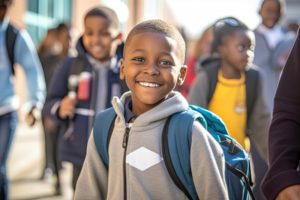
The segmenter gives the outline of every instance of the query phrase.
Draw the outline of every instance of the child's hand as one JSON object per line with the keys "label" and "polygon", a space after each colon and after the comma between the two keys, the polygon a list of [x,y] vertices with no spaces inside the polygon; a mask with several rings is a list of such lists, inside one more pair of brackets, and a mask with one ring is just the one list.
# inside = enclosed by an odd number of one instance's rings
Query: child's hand
{"label": "child's hand", "polygon": [[68,117],[72,117],[74,114],[75,104],[76,102],[74,98],[69,98],[71,97],[67,96],[62,99],[58,114],[61,119],[64,119]]}
{"label": "child's hand", "polygon": [[26,114],[25,119],[25,123],[26,121],[27,125],[31,127],[34,126],[34,125],[36,121],[36,114],[34,113],[35,109],[35,107],[34,107]]}

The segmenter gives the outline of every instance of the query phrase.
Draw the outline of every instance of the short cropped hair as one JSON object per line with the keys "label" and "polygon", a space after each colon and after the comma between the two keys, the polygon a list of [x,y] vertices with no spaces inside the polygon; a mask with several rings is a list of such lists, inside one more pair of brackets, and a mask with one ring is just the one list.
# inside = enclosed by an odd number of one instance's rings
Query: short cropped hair
{"label": "short cropped hair", "polygon": [[93,8],[87,12],[84,18],[84,23],[88,17],[98,16],[103,18],[109,21],[110,25],[113,29],[118,30],[119,28],[119,20],[115,11],[107,7],[103,6],[101,6]]}
{"label": "short cropped hair", "polygon": [[9,7],[11,5],[13,0],[0,0],[0,6]]}
{"label": "short cropped hair", "polygon": [[59,23],[56,27],[57,32],[69,31],[69,29],[70,29],[68,24],[64,23]]}
{"label": "short cropped hair", "polygon": [[140,23],[133,27],[133,28],[129,33],[126,39],[124,48],[126,49],[126,47],[130,42],[134,35],[141,33],[148,32],[160,33],[165,35],[175,40],[180,54],[180,60],[181,58],[183,63],[185,60],[185,53],[186,45],[184,40],[178,29],[174,26],[169,24],[162,20],[158,19],[152,19],[154,20],[150,20],[144,21]]}

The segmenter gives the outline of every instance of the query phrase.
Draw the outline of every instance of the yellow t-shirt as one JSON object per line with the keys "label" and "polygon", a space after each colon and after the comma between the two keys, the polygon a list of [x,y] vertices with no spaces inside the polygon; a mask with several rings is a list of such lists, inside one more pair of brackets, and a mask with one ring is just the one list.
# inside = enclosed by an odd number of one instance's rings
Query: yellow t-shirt
{"label": "yellow t-shirt", "polygon": [[246,95],[245,74],[243,73],[240,79],[225,79],[222,74],[220,70],[218,73],[218,80],[215,91],[209,104],[208,109],[218,115],[225,123],[228,129],[230,135],[235,139],[248,151],[249,149],[249,142],[246,136],[245,129],[246,131],[246,120],[247,116],[246,103]]}

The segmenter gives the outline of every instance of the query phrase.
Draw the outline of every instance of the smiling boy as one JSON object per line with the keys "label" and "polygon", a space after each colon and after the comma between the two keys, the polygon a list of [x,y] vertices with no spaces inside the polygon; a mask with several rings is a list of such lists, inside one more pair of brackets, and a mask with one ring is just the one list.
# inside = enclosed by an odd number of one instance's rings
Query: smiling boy
{"label": "smiling boy", "polygon": [[[119,57],[116,53],[117,46],[121,43],[121,34],[118,28],[119,22],[116,14],[112,9],[102,6],[90,9],[86,14],[83,21],[84,25],[84,32],[77,42],[76,47],[78,54],[76,57],[68,57],[57,68],[50,83],[45,106],[45,112],[58,121],[63,128],[64,132],[60,136],[59,156],[62,161],[71,162],[73,166],[72,185],[74,190],[79,175],[81,170],[86,153],[86,149],[90,131],[93,125],[95,113],[105,109],[111,106],[111,98],[114,96],[120,96],[126,89],[119,78]],[[88,87],[80,87],[79,79],[84,76],[88,79],[85,83],[89,82],[89,84],[80,85]],[[77,77],[75,81],[71,81],[73,76]],[[83,99],[81,94],[87,94]],[[79,95],[69,95],[74,93]]]}
{"label": "smiling boy", "polygon": [[[168,117],[175,113],[188,109],[188,103],[180,93],[173,91],[176,86],[183,83],[186,73],[186,68],[184,61],[185,43],[176,28],[160,20],[149,20],[136,25],[129,34],[125,43],[124,55],[121,64],[120,78],[125,81],[130,91],[123,94],[120,99],[116,97],[111,102],[117,115],[114,125],[109,145],[109,168],[106,168],[96,149],[92,133],[89,141],[87,153],[82,172],[79,178],[75,193],[75,199],[187,199],[187,197],[175,184],[168,173],[162,153],[161,142],[163,127]],[[192,133],[192,141],[190,153],[191,163],[191,172],[198,197],[202,199],[227,199],[227,195],[224,171],[225,163],[221,148],[199,122],[194,122]]]}

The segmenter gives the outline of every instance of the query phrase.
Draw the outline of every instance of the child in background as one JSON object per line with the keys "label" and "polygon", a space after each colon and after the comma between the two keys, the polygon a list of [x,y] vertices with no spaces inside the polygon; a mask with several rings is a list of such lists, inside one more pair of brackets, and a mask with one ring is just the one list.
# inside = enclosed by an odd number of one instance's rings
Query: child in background
{"label": "child in background", "polygon": [[[161,20],[149,20],[136,25],[131,31],[126,39],[120,77],[124,79],[131,92],[124,93],[121,98],[114,97],[112,101],[113,108],[117,114],[109,146],[109,170],[105,167],[103,161],[97,151],[92,133],[89,141],[86,159],[76,187],[75,199],[187,199],[185,195],[175,184],[168,173],[162,154],[161,144],[162,130],[168,117],[175,113],[188,109],[188,103],[180,93],[174,91],[175,86],[182,84],[186,76],[185,55],[185,42],[176,28]],[[197,120],[193,124],[192,142],[190,152],[192,175],[199,199],[228,199],[224,171],[225,164],[223,154],[219,145]],[[128,136],[125,132],[127,129]]]}
{"label": "child in background", "polygon": [[26,87],[22,93],[26,94],[26,101],[24,107],[25,121],[29,126],[33,126],[36,121],[35,111],[41,109],[43,105],[46,91],[44,78],[41,65],[37,55],[35,47],[26,29],[20,30],[12,25],[8,16],[8,11],[12,5],[13,0],[0,0],[0,81],[0,160],[0,200],[9,200],[9,179],[7,175],[7,163],[18,123],[17,111],[19,108],[19,100],[18,96],[15,92],[15,86],[18,85],[15,79],[20,80],[21,76],[13,76],[15,71],[17,75],[18,70],[15,70],[14,65],[18,64],[23,71],[26,82]]}
{"label": "child in background", "polygon": [[[50,115],[64,127],[63,131],[60,135],[60,155],[60,160],[64,161],[71,162],[73,166],[73,187],[74,189],[85,158],[87,142],[93,123],[95,113],[109,107],[112,96],[120,96],[124,89],[119,78],[119,58],[115,55],[118,44],[121,42],[121,34],[118,29],[119,22],[117,16],[114,11],[106,7],[96,7],[87,12],[84,18],[84,33],[79,39],[76,46],[78,53],[77,57],[71,57],[66,59],[56,70],[52,78],[49,88],[45,107],[44,111]],[[80,79],[78,85],[78,77]]]}
{"label": "child in background", "polygon": [[255,144],[262,156],[266,159],[267,155],[267,133],[270,120],[270,114],[266,108],[264,99],[262,95],[260,74],[253,67],[252,61],[254,46],[254,33],[245,25],[237,19],[232,17],[227,17],[217,21],[214,26],[214,39],[212,45],[212,50],[214,57],[210,62],[206,62],[206,66],[201,69],[194,84],[191,89],[188,99],[190,103],[204,107],[213,112],[222,118],[227,126],[228,130],[232,137],[236,139],[248,152],[250,148],[248,137]]}
{"label": "child in background", "polygon": [[[70,31],[68,25],[63,23],[60,23],[54,28],[48,30],[46,35],[42,41],[39,48],[38,52],[39,56],[43,69],[46,83],[46,87],[49,88],[49,84],[53,74],[57,66],[68,56],[70,45]],[[61,193],[60,186],[60,182],[59,169],[61,168],[61,164],[58,160],[58,146],[59,124],[50,117],[46,115],[42,111],[42,120],[45,143],[45,163],[44,168],[42,172],[41,179],[47,179],[52,177],[54,174],[57,180],[55,184],[56,193],[59,194]]]}
{"label": "child in background", "polygon": [[278,83],[281,72],[284,66],[290,51],[294,43],[295,35],[290,32],[286,32],[279,24],[280,19],[283,14],[285,9],[285,5],[283,0],[264,0],[260,7],[259,14],[261,18],[261,24],[254,30],[256,42],[255,50],[254,59],[253,63],[259,67],[262,75],[263,89],[264,95],[266,99],[268,108],[272,113],[273,109],[273,102],[275,93]]}
{"label": "child in background", "polygon": [[[273,111],[274,97],[281,73],[294,42],[294,34],[285,30],[279,23],[281,18],[284,14],[285,8],[285,4],[284,0],[263,0],[260,6],[259,13],[261,20],[261,22],[254,31],[256,41],[256,45],[254,53],[254,59],[253,63],[258,66],[262,77],[262,85],[264,98],[266,99],[266,105],[270,113]],[[256,148],[251,149],[255,168],[256,180],[259,185],[266,172],[268,166],[266,161],[259,156]],[[263,199],[263,195],[259,187],[255,187],[254,192],[258,199]]]}

